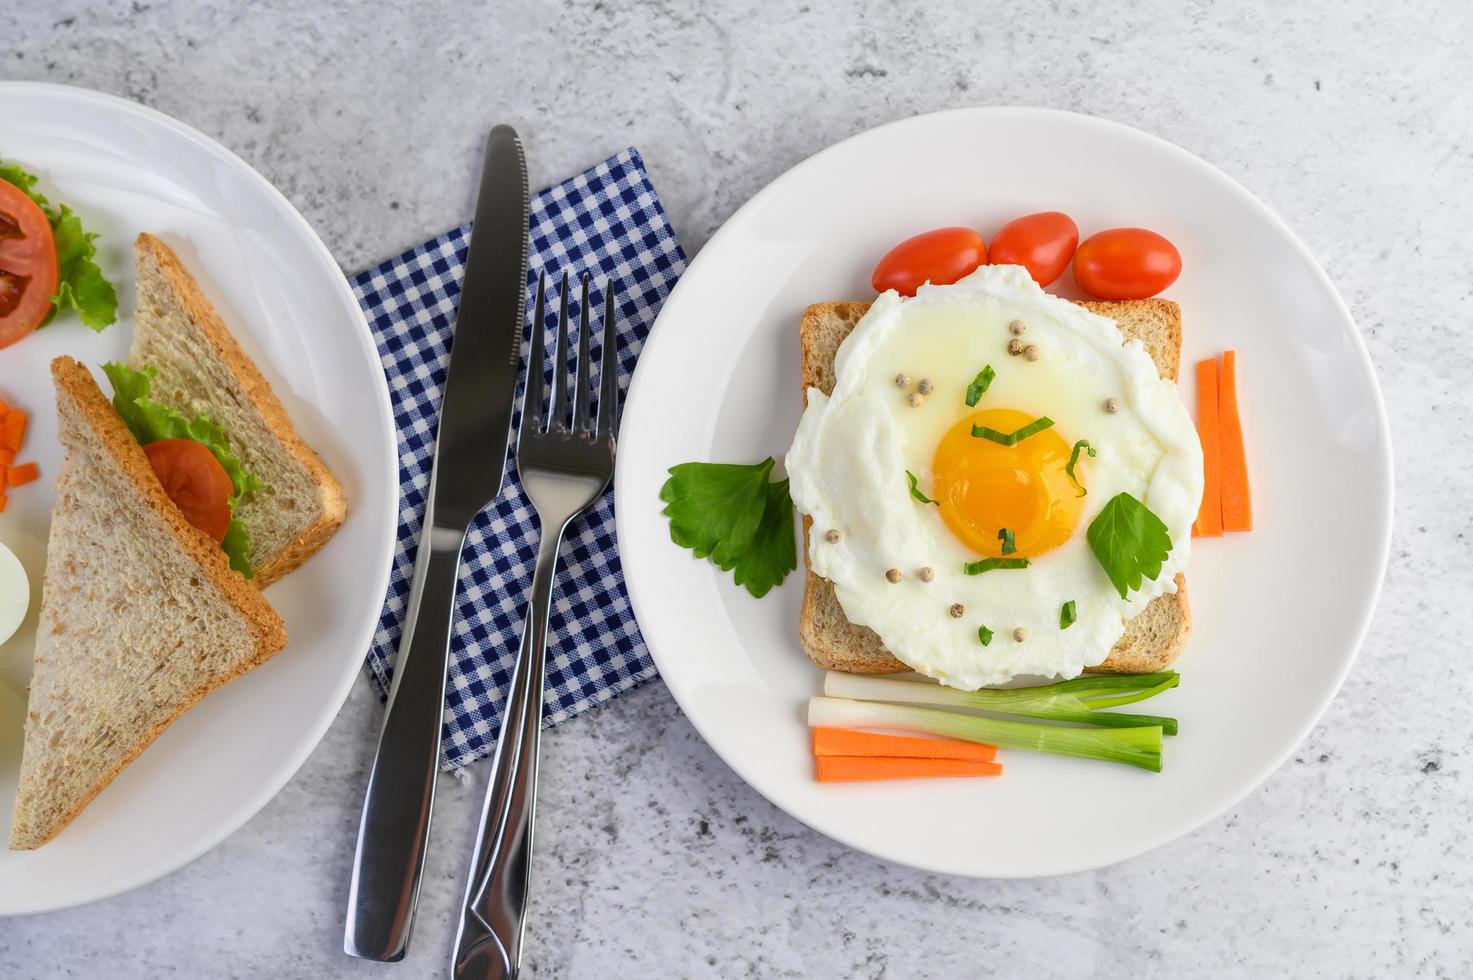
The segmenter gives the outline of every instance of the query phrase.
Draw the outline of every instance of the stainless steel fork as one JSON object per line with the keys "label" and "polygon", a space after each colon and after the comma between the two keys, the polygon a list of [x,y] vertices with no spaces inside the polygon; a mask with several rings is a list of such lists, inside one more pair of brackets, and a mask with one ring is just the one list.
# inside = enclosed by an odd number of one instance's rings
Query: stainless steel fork
{"label": "stainless steel fork", "polygon": [[544,413],[544,321],[545,278],[539,276],[526,387],[517,445],[517,470],[540,523],[540,541],[522,640],[496,748],[452,963],[453,976],[470,980],[513,980],[518,976],[527,902],[544,686],[547,626],[560,543],[570,522],[600,498],[613,475],[618,411],[616,338],[613,283],[605,282],[603,340],[597,406],[591,398],[589,280],[583,277],[576,366],[570,402],[568,391],[568,276],[563,273],[550,402]]}

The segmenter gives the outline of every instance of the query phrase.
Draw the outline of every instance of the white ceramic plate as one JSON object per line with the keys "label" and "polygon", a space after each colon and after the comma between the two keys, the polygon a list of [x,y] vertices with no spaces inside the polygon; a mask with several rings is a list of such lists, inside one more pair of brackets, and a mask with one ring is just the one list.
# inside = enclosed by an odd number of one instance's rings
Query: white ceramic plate
{"label": "white ceramic plate", "polygon": [[0,153],[42,177],[42,191],[78,211],[87,229],[100,233],[100,263],[120,292],[120,321],[98,336],[72,316],[0,352],[0,396],[32,413],[22,458],[40,463],[44,481],[15,490],[0,520],[0,540],[20,555],[32,582],[32,608],[26,628],[0,649],[0,840],[8,833],[20,758],[23,694],[29,673],[54,478],[61,460],[48,362],[61,353],[79,358],[101,379],[100,363],[127,356],[134,297],[131,242],[139,231],[153,231],[174,247],[283,400],[306,441],[320,452],[344,485],[351,506],[345,525],[320,554],[266,593],[286,622],[290,643],[274,660],[212,694],[167,730],[54,840],[34,853],[0,851],[0,915],[51,910],[102,898],[158,878],[205,852],[243,824],[287,782],[321,738],[357,677],[385,594],[397,509],[397,462],[386,385],[366,323],[348,284],[327,249],[287,200],[241,160],[212,140],[164,115],[120,99],[68,87],[0,83]]}
{"label": "white ceramic plate", "polygon": [[[1273,772],[1307,734],[1345,678],[1368,624],[1384,572],[1391,525],[1392,470],[1387,422],[1368,355],[1342,299],[1302,244],[1270,210],[1227,176],[1173,145],[1118,124],[1062,112],[1006,108],[962,110],[904,120],[848,139],[793,168],[746,204],[703,249],[667,301],[641,356],[622,421],[617,482],[618,537],[634,609],[664,680],[697,729],[728,764],[772,802],[822,833],[877,856],[936,872],[989,877],[1045,876],[1105,866],[1170,841],[1220,814]],[[1001,779],[836,785],[815,784],[803,716],[806,699],[819,691],[821,676],[795,640],[803,572],[762,600],[754,600],[711,565],[672,545],[657,496],[669,466],[686,460],[750,462],[785,454],[800,414],[797,322],[810,302],[870,298],[869,275],[877,258],[907,236],[935,226],[965,224],[990,234],[1011,217],[1052,208],[1072,214],[1083,233],[1130,224],[1158,229],[1180,247],[1185,271],[1168,293],[1184,310],[1183,396],[1194,406],[1191,363],[1230,347],[1239,351],[1241,395],[1255,501],[1255,532],[1197,541],[1188,577],[1195,630],[1179,666],[1183,686],[1150,702],[1149,711],[1179,716],[1182,734],[1166,742],[1164,774],[1009,750]]]}

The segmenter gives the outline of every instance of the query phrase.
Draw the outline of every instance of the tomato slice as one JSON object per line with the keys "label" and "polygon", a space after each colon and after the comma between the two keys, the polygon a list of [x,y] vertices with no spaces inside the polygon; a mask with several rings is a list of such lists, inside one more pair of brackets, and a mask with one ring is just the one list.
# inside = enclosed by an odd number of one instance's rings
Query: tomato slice
{"label": "tomato slice", "polygon": [[57,291],[59,272],[53,233],[45,214],[37,204],[19,188],[0,179],[0,349],[25,337],[39,326],[51,310],[51,298]]}
{"label": "tomato slice", "polygon": [[1170,241],[1156,232],[1141,228],[1116,228],[1096,233],[1080,244],[1075,254],[1073,265],[1076,280],[1081,289],[1098,299],[1115,300],[1142,299],[1153,296],[1170,286],[1181,273],[1182,261],[1179,252]]}
{"label": "tomato slice", "polygon": [[970,229],[962,227],[947,227],[926,232],[906,240],[893,248],[880,260],[872,276],[872,286],[878,292],[894,289],[904,296],[914,296],[918,288],[928,281],[936,285],[951,284],[969,274],[986,261],[986,244],[980,235]]}
{"label": "tomato slice", "polygon": [[1068,215],[1056,211],[1032,214],[1010,221],[999,230],[989,248],[987,261],[991,264],[1014,264],[1024,266],[1039,285],[1046,287],[1059,278],[1073,258],[1079,238],[1077,226]]}
{"label": "tomato slice", "polygon": [[166,439],[147,444],[143,448],[154,471],[168,496],[179,508],[188,522],[218,543],[223,541],[231,516],[229,501],[233,488],[230,478],[219,462],[205,445],[190,439]]}

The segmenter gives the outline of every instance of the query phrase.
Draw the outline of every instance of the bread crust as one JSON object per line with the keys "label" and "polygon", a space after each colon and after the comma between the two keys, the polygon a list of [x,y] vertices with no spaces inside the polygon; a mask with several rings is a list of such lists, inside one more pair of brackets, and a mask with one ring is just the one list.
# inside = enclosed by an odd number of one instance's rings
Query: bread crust
{"label": "bread crust", "polygon": [[286,452],[308,470],[319,489],[322,515],[266,563],[255,568],[254,586],[261,590],[300,566],[332,537],[346,517],[347,499],[340,484],[317,453],[299,437],[293,423],[269,384],[199,288],[197,283],[170,247],[152,234],[141,233],[134,244],[137,251],[152,256],[216,355],[231,368],[253,406]]}
{"label": "bread crust", "polygon": [[62,356],[52,361],[51,368],[59,409],[66,398],[91,428],[127,478],[164,523],[174,543],[198,565],[201,574],[242,614],[252,635],[256,655],[232,674],[207,678],[189,700],[140,735],[135,745],[88,791],[43,834],[20,838],[13,830],[9,846],[16,850],[34,849],[52,840],[66,826],[170,725],[209,693],[275,656],[288,642],[284,623],[269,602],[237,572],[230,568],[227,556],[216,543],[186,521],[176,505],[167,496],[142,449],[106,399],[88,369],[70,357]]}

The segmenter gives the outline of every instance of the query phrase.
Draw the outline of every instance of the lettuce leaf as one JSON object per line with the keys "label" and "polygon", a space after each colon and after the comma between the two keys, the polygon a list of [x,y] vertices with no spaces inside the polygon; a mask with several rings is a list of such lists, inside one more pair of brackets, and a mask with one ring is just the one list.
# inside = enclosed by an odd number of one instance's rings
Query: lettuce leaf
{"label": "lettuce leaf", "polygon": [[[156,372],[155,367],[147,366],[140,372],[118,362],[108,362],[102,366],[114,390],[113,407],[140,445],[165,439],[187,438],[203,444],[214,455],[231,479],[233,492],[230,501],[232,516],[245,495],[265,491],[266,487],[256,475],[248,471],[229,447],[223,429],[210,418],[202,415],[191,420],[176,410],[150,399],[151,382]],[[233,516],[221,545],[229,557],[231,566],[249,579],[255,576],[247,558],[250,548],[250,538],[243,524]]]}
{"label": "lettuce leaf", "polygon": [[12,163],[0,163],[0,179],[10,183],[22,190],[41,208],[51,226],[57,254],[59,277],[57,292],[51,299],[53,306],[42,326],[69,310],[75,310],[85,325],[98,332],[115,322],[118,303],[115,289],[103,275],[95,260],[97,234],[86,232],[75,212],[65,205],[53,208],[47,198],[33,189],[38,179]]}

